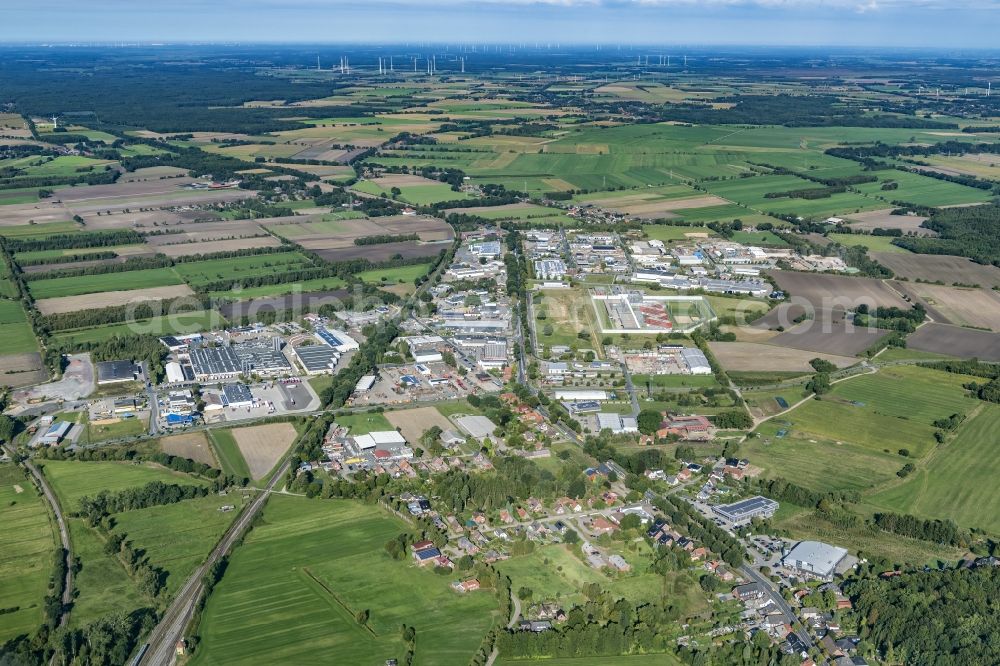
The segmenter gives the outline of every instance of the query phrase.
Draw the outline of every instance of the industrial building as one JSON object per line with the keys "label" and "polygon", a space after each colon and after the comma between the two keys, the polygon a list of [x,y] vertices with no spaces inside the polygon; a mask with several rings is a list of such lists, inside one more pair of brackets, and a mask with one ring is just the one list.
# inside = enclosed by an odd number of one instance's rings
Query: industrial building
{"label": "industrial building", "polygon": [[534,262],[534,269],[536,278],[544,280],[560,280],[566,275],[567,269],[565,263],[559,259],[539,259]]}
{"label": "industrial building", "polygon": [[221,347],[191,349],[190,354],[191,365],[197,381],[231,379],[239,376],[243,371],[242,362],[231,347],[225,346]]}
{"label": "industrial building", "polygon": [[192,414],[195,410],[195,401],[190,390],[184,390],[182,391],[173,391],[169,392],[167,402],[167,411],[172,414],[185,415]]}
{"label": "industrial building", "polygon": [[141,371],[140,367],[130,360],[118,360],[114,361],[104,361],[96,363],[97,375],[97,384],[102,385],[135,381],[138,379],[138,375]]}
{"label": "industrial building", "polygon": [[637,433],[638,429],[637,419],[630,416],[625,416],[615,413],[598,413],[596,416],[598,427],[598,431],[608,429],[614,434]]}
{"label": "industrial building", "polygon": [[484,345],[480,352],[477,363],[483,370],[497,369],[501,369],[507,365],[507,353],[506,344],[501,342],[492,342]]}
{"label": "industrial building", "polygon": [[356,384],[353,392],[360,393],[369,391],[373,388],[377,381],[376,375],[365,375],[360,378]]}
{"label": "industrial building", "polygon": [[837,568],[848,554],[847,549],[815,541],[801,541],[782,558],[782,564],[786,567],[796,570],[809,576],[825,580],[831,580]]}
{"label": "industrial building", "polygon": [[306,345],[308,346],[293,347],[292,350],[295,355],[307,374],[312,375],[332,372],[340,358],[341,354],[332,347],[327,345]]}
{"label": "industrial building", "polygon": [[713,506],[713,511],[718,515],[734,524],[739,524],[748,522],[754,518],[771,518],[779,507],[779,502],[760,496],[756,496],[726,505]]}
{"label": "industrial building", "polygon": [[223,394],[224,404],[229,407],[235,409],[252,407],[254,400],[251,391],[245,384],[228,384],[223,387]]}
{"label": "industrial building", "polygon": [[281,351],[281,338],[274,338],[269,340],[249,341],[230,346],[193,349],[190,353],[191,364],[196,380],[207,381],[231,379],[243,375],[256,374],[264,376],[278,376],[287,374],[292,370],[292,366]]}
{"label": "industrial building", "polygon": [[317,332],[318,337],[324,342],[338,352],[342,354],[351,351],[356,350],[360,348],[360,344],[345,332],[340,330],[325,328],[320,328]]}

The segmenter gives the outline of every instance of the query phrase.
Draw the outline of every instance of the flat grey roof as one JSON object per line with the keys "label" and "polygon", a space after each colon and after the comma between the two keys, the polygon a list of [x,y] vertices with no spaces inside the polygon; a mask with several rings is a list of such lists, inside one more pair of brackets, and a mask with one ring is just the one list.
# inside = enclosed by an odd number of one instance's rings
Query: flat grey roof
{"label": "flat grey roof", "polygon": [[738,520],[744,517],[751,517],[765,511],[773,511],[778,509],[778,502],[761,496],[757,496],[726,505],[722,505],[715,507],[716,512],[724,515],[734,520]]}
{"label": "flat grey roof", "polygon": [[305,368],[310,372],[317,371],[329,368],[333,361],[337,351],[326,345],[312,345],[308,346],[295,348],[295,352]]}
{"label": "flat grey roof", "polygon": [[98,382],[121,381],[128,381],[134,379],[134,374],[136,370],[136,365],[130,360],[117,360],[113,361],[103,361],[96,363],[97,368]]}

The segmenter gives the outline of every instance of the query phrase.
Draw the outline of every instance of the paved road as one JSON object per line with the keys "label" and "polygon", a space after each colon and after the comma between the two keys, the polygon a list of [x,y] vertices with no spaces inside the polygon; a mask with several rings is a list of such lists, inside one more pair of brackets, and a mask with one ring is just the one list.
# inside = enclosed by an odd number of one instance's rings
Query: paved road
{"label": "paved road", "polygon": [[203,591],[202,579],[212,565],[220,559],[246,531],[255,515],[262,509],[275,485],[283,481],[288,470],[289,462],[287,459],[272,477],[264,491],[258,495],[227,531],[216,547],[199,568],[194,571],[181,589],[148,638],[148,648],[138,663],[159,666],[167,666],[173,662],[177,642],[183,637],[183,633],[190,620],[197,602]]}
{"label": "paved road", "polygon": [[[66,554],[66,575],[62,597],[63,608],[59,623],[59,627],[65,626],[69,616],[69,608],[72,601],[73,587],[72,558],[72,546],[67,526],[62,513],[60,505],[56,497],[43,474],[28,458],[21,462],[34,478],[41,489],[45,498],[52,510],[56,520],[62,546]],[[11,458],[15,458],[15,450],[7,445],[3,446]]]}

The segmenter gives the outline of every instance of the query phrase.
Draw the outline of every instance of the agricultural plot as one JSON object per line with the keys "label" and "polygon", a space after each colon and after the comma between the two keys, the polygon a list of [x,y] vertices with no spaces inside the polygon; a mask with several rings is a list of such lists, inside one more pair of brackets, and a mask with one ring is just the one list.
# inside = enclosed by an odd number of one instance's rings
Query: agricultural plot
{"label": "agricultural plot", "polygon": [[34,335],[21,303],[17,301],[0,299],[0,338],[3,342],[3,354],[26,354],[37,352],[38,348]]}
{"label": "agricultural plot", "polygon": [[[143,301],[160,301],[185,296],[193,296],[194,292],[187,285],[179,284],[172,286],[156,287],[125,290],[113,290],[83,294],[74,296],[52,297],[36,301],[35,306],[41,314],[53,314],[108,307]],[[72,289],[71,285],[63,283],[62,288],[67,289]],[[59,278],[66,280],[70,280],[78,278]],[[109,274],[111,275],[126,275],[124,274]]]}
{"label": "agricultural plot", "polygon": [[898,282],[893,285],[901,291],[908,294],[917,301],[923,303],[936,321],[962,326],[1000,331],[1000,297],[995,290],[987,289],[969,289],[922,283]]}
{"label": "agricultural plot", "polygon": [[281,241],[271,236],[251,236],[243,238],[200,242],[194,243],[189,242],[157,246],[157,252],[173,257],[189,256],[195,254],[209,254],[280,246]]}
{"label": "agricultural plot", "polygon": [[863,303],[871,307],[894,307],[908,309],[909,305],[881,281],[869,278],[856,278],[838,275],[805,273],[775,270],[773,276],[779,288],[785,291],[793,300],[807,302],[816,312],[847,308],[852,309]]}
{"label": "agricultural plot", "polygon": [[46,381],[49,376],[42,361],[41,355],[37,352],[15,354],[6,354],[0,355],[0,386],[17,387],[28,386]]}
{"label": "agricultural plot", "polygon": [[910,254],[908,250],[892,244],[893,237],[884,236],[876,236],[860,234],[836,234],[832,233],[827,235],[828,240],[841,244],[846,247],[863,246],[869,250],[869,252]]}
{"label": "agricultural plot", "polygon": [[886,204],[849,192],[838,193],[827,197],[816,199],[808,199],[789,197],[778,197],[774,198],[765,196],[769,194],[812,189],[823,186],[795,176],[782,176],[770,175],[707,183],[706,188],[712,193],[724,199],[741,204],[759,212],[770,212],[782,214],[793,214],[805,216],[826,216],[875,208],[884,208]]}
{"label": "agricultural plot", "polygon": [[357,274],[357,277],[364,282],[376,284],[385,283],[389,284],[404,283],[412,283],[415,279],[426,275],[431,265],[432,264],[415,264],[393,268],[377,269],[362,272]]}
{"label": "agricultural plot", "polygon": [[900,449],[908,449],[915,458],[923,457],[935,446],[933,421],[968,411],[977,404],[962,387],[968,378],[919,367],[901,366],[881,369],[877,374],[864,375],[838,383],[820,400],[812,400],[768,425],[785,429],[790,435],[801,439],[854,444],[869,450],[895,453]]}
{"label": "agricultural plot", "polygon": [[224,473],[242,479],[251,477],[251,472],[230,430],[226,429],[208,429],[206,433],[215,457],[219,462]]}
{"label": "agricultural plot", "polygon": [[385,414],[393,429],[398,429],[410,444],[416,444],[425,432],[435,426],[444,430],[453,429],[453,425],[434,407],[423,407],[396,411],[390,411]]}
{"label": "agricultural plot", "polygon": [[936,233],[919,226],[928,218],[915,215],[892,215],[893,208],[887,208],[852,214],[847,216],[847,220],[852,228],[864,231],[871,231],[878,228],[885,229],[899,229],[905,234],[914,233],[918,235],[932,235]]}
{"label": "agricultural plot", "polygon": [[173,269],[186,282],[194,288],[211,283],[228,280],[238,281],[242,278],[255,278],[263,276],[276,275],[312,267],[312,262],[304,255],[298,252],[281,252],[277,253],[182,263],[177,264]]}
{"label": "agricultural plot", "polygon": [[[341,278],[329,277],[288,283],[255,287],[240,287],[218,292],[207,292],[207,295],[227,299],[238,299],[249,307],[262,311],[268,310],[271,304],[282,304],[274,309],[289,309],[293,306],[308,307],[311,297],[329,295],[346,295],[346,291],[334,291],[346,285]],[[239,315],[232,305],[222,305],[219,310],[230,322],[238,319]],[[246,303],[247,299],[253,299],[251,303]]]}
{"label": "agricultural plot", "polygon": [[35,298],[41,300],[123,290],[139,290],[184,284],[182,280],[171,267],[122,272],[35,280],[30,282],[29,289]]}
{"label": "agricultural plot", "polygon": [[249,469],[251,478],[258,480],[264,477],[278,462],[288,450],[296,437],[296,431],[290,423],[276,423],[233,429],[231,432],[242,457],[246,462]]}
{"label": "agricultural plot", "polygon": [[54,332],[51,337],[55,340],[68,345],[81,345],[108,340],[113,337],[125,337],[139,335],[180,335],[216,329],[227,324],[225,318],[215,310],[199,310],[122,323]]}
{"label": "agricultural plot", "polygon": [[188,475],[170,470],[154,464],[138,464],[127,462],[68,461],[46,460],[44,464],[44,473],[51,483],[63,509],[70,512],[77,510],[80,498],[106,490],[110,492],[117,492],[127,488],[141,486],[154,481],[184,485],[202,485],[203,482]]}
{"label": "agricultural plot", "polygon": [[922,156],[920,160],[932,165],[932,170],[949,175],[968,175],[985,179],[1000,180],[1000,157],[991,153],[967,153],[959,156],[943,155],[930,155]]}
{"label": "agricultural plot", "polygon": [[797,349],[775,345],[746,342],[709,342],[710,347],[717,360],[725,369],[741,372],[798,372],[807,373],[813,371],[808,362],[815,358],[821,358],[830,362],[840,368],[848,367],[858,362],[855,357]]}
{"label": "agricultural plot", "polygon": [[218,468],[219,464],[211,448],[204,432],[194,432],[163,437],[159,441],[160,449],[165,453],[179,457],[186,458]]}
{"label": "agricultural plot", "polygon": [[[990,197],[989,191],[903,171],[891,170],[876,172],[880,181],[873,183],[864,183],[854,186],[859,191],[870,196],[879,198],[888,206],[894,201],[902,201],[921,206],[937,206],[958,205],[987,202]],[[898,188],[887,191],[882,190],[884,183],[895,182]]]}
{"label": "agricultural plot", "polygon": [[661,187],[577,195],[574,199],[577,203],[588,204],[636,217],[656,218],[672,217],[674,212],[682,212],[686,209],[692,209],[723,205],[729,202],[714,196],[706,196],[687,185],[668,185]]}
{"label": "agricultural plot", "polygon": [[[152,565],[162,568],[166,573],[165,584],[167,594],[173,594],[202,562],[228,527],[243,505],[243,499],[239,493],[230,493],[225,496],[213,494],[172,504],[157,506],[115,514],[115,532],[125,534],[134,545],[145,552]],[[234,507],[227,511],[219,510],[225,506]]]}
{"label": "agricultural plot", "polygon": [[19,635],[33,633],[42,621],[44,601],[53,567],[57,537],[44,500],[20,467],[10,463],[0,464],[0,522],[4,526],[0,530],[0,608],[4,609],[0,626],[0,644]]}
{"label": "agricultural plot", "polygon": [[642,228],[645,235],[650,239],[668,242],[713,236],[716,233],[707,227],[701,226],[677,226],[656,224],[658,225],[644,225]]}
{"label": "agricultural plot", "polygon": [[874,252],[872,258],[893,271],[895,275],[913,281],[920,280],[928,282],[940,281],[946,284],[979,285],[986,288],[1000,287],[1000,267],[977,264],[964,257],[945,255],[905,254]]}
{"label": "agricultural plot", "polygon": [[383,194],[391,196],[394,189],[398,189],[400,193],[397,198],[401,201],[415,205],[427,205],[444,201],[448,201],[471,198],[467,193],[453,191],[450,185],[418,176],[403,174],[388,174],[381,177],[356,183],[352,188],[358,192],[379,196]]}
{"label": "agricultural plot", "polygon": [[[225,575],[207,602],[199,632],[203,638],[192,664],[243,664],[249,660],[271,663],[304,663],[315,659],[318,654],[335,655],[339,663],[381,663],[401,656],[406,649],[399,633],[403,623],[416,628],[415,663],[431,666],[467,663],[496,619],[494,599],[489,591],[458,595],[449,588],[450,579],[405,562],[394,561],[384,552],[383,545],[407,527],[375,507],[346,501],[309,501],[301,498],[274,496],[265,508],[264,521],[249,534],[244,545],[235,550]],[[365,626],[356,622],[355,613],[366,609],[370,615]]]}
{"label": "agricultural plot", "polygon": [[907,349],[965,358],[977,358],[984,361],[1000,362],[1000,334],[964,328],[937,323],[930,323],[922,326],[907,338]]}
{"label": "agricultural plot", "polygon": [[81,518],[68,518],[67,521],[75,557],[81,561],[81,568],[74,577],[74,584],[79,593],[74,600],[73,611],[70,615],[70,627],[82,627],[102,616],[125,609],[133,609],[151,606],[152,602],[139,591],[135,583],[128,575],[119,559],[104,552],[105,542],[95,529],[88,528]]}
{"label": "agricultural plot", "polygon": [[998,472],[994,448],[996,432],[1000,432],[1000,407],[984,403],[959,429],[956,437],[926,459],[914,473],[901,482],[891,483],[886,488],[867,498],[866,502],[879,509],[937,519],[951,519],[962,527],[983,529],[993,533],[1000,531],[1000,498],[995,491],[995,479]]}

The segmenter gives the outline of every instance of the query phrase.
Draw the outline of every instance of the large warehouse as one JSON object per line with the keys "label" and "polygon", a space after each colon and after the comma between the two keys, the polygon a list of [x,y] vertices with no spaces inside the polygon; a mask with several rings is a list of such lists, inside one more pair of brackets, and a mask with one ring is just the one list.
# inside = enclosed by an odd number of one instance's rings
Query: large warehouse
{"label": "large warehouse", "polygon": [[761,496],[757,496],[726,505],[713,506],[713,511],[718,515],[734,524],[739,524],[748,522],[754,518],[771,518],[779,507],[778,502]]}
{"label": "large warehouse", "polygon": [[815,541],[801,541],[782,558],[782,564],[786,567],[796,570],[806,575],[825,580],[831,580],[839,565],[849,553],[846,549]]}

